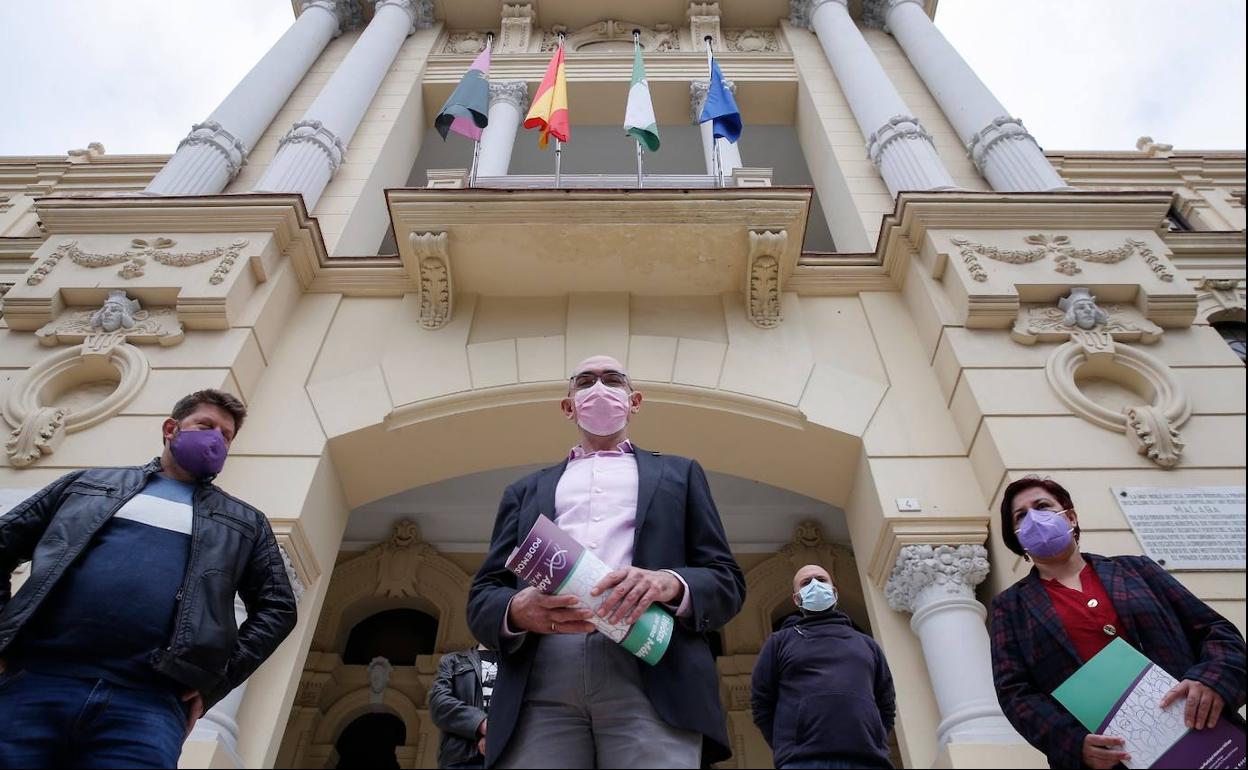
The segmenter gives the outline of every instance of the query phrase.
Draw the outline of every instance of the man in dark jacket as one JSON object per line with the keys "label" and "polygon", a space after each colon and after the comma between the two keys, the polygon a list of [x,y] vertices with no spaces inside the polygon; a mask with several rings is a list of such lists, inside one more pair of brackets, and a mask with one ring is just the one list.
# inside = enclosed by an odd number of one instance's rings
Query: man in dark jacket
{"label": "man in dark jacket", "polygon": [[[67,474],[0,517],[0,760],[0,767],[175,767],[186,735],[199,717],[254,672],[292,630],[296,621],[296,602],[281,553],[264,514],[212,485],[246,414],[243,404],[227,393],[205,389],[182,398],[162,425],[163,454],[142,467],[92,468]],[[10,593],[10,573],[24,561],[32,561],[31,574],[15,596]],[[234,606],[236,593],[247,609],[247,619],[236,628]]]}
{"label": "man in dark jacket", "polygon": [[[723,627],[740,610],[745,594],[744,578],[732,554],[704,472],[696,461],[641,449],[627,440],[628,423],[643,403],[620,362],[604,355],[584,360],[574,372],[561,407],[565,418],[576,423],[581,440],[563,461],[515,482],[504,491],[488,553],[471,586],[466,618],[476,638],[501,651],[498,690],[491,707],[486,755],[490,767],[649,767],[698,768],[730,756],[716,668],[705,634]],[[509,555],[541,515],[546,515],[614,569],[593,589],[604,598],[597,612],[610,622],[634,623],[653,602],[667,607],[676,620],[668,649],[657,665],[649,666],[593,628],[590,610],[574,596],[550,596],[517,584],[517,576],[505,567]]]}
{"label": "man in dark jacket", "polygon": [[895,697],[891,674],[883,653],[872,638],[854,629],[850,618],[836,609],[837,594],[828,572],[818,565],[805,565],[795,574],[793,599],[800,612],[767,639],[759,655],[751,681],[753,718],[773,751],[776,768],[890,768],[888,736],[895,719]]}
{"label": "man in dark jacket", "polygon": [[482,645],[465,650],[446,654],[440,660],[434,683],[429,692],[430,719],[442,733],[438,753],[438,767],[471,770],[484,767],[484,747],[489,707],[498,673],[498,654]]}

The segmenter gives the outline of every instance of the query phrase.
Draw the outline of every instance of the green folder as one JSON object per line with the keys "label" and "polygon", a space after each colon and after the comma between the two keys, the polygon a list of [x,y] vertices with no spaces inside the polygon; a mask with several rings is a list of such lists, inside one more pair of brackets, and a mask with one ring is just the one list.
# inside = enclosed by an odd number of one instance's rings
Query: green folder
{"label": "green folder", "polygon": [[1054,691],[1053,696],[1091,732],[1097,733],[1111,716],[1120,701],[1151,664],[1150,660],[1120,637],[1115,639]]}

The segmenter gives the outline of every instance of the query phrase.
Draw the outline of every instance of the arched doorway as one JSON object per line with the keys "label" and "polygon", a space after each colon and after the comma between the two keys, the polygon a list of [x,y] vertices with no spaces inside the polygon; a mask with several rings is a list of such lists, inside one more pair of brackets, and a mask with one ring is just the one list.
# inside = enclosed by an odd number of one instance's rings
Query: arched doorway
{"label": "arched doorway", "polygon": [[406,729],[401,719],[389,713],[364,714],[349,724],[336,741],[335,748],[338,758],[336,766],[339,770],[396,770],[400,767],[395,750],[405,742]]}

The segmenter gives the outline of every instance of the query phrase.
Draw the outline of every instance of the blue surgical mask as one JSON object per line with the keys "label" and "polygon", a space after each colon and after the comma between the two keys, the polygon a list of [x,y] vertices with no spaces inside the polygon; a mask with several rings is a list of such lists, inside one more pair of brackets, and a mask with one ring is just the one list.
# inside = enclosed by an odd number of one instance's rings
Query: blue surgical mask
{"label": "blue surgical mask", "polygon": [[798,595],[800,608],[808,612],[822,612],[832,607],[836,604],[838,597],[836,590],[830,584],[818,579],[813,579],[799,590]]}

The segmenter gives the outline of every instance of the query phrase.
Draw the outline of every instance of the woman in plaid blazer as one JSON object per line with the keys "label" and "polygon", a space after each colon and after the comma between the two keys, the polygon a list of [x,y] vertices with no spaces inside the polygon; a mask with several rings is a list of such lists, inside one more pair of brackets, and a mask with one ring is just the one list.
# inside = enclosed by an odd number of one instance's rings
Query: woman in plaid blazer
{"label": "woman in plaid blazer", "polygon": [[1245,642],[1234,625],[1197,598],[1153,560],[1142,556],[1105,557],[1078,551],[1079,523],[1070,494],[1053,480],[1028,477],[1008,485],[1001,506],[1003,543],[1035,564],[1030,573],[993,600],[991,627],[994,678],[1000,704],[1011,724],[1057,768],[1109,768],[1129,758],[1120,739],[1089,733],[1050,693],[1115,636],[1120,636],[1181,682],[1163,698],[1163,706],[1185,696],[1188,727],[1212,727],[1221,716],[1243,724],[1236,711],[1245,704]]}

